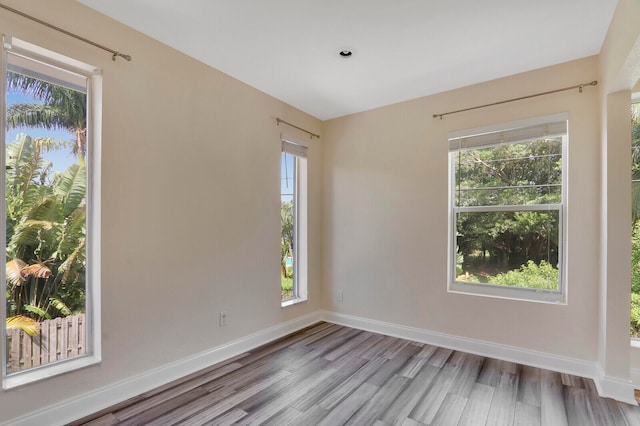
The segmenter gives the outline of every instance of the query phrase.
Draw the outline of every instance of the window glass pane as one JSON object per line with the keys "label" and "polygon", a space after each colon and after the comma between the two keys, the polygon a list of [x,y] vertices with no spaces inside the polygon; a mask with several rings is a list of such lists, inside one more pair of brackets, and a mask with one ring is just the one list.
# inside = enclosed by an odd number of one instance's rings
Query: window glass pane
{"label": "window glass pane", "polygon": [[640,103],[634,103],[631,108],[632,124],[632,148],[631,157],[632,161],[631,166],[632,190],[632,238],[631,305],[631,314],[630,333],[632,338],[640,338]]}
{"label": "window glass pane", "polygon": [[559,256],[559,210],[554,210],[479,212],[464,212],[456,214],[457,235],[456,240],[456,281],[482,283],[514,287],[554,290],[559,290],[558,270]]}
{"label": "window glass pane", "polygon": [[[561,265],[562,258],[563,146],[566,138],[567,120],[558,115],[547,117],[549,121],[542,117],[516,123],[506,123],[502,131],[493,125],[490,131],[476,129],[467,135],[460,133],[449,141],[450,146],[452,231],[451,239],[450,290],[478,294],[555,301],[563,300]],[[524,292],[523,289],[540,290],[545,292]]]}
{"label": "window glass pane", "polygon": [[[5,183],[6,219],[6,276],[7,374],[82,355],[87,352],[86,311],[86,242],[87,172],[86,160],[87,146],[87,106],[86,85],[80,92],[50,82],[55,80],[34,78],[34,73],[22,73],[10,64],[6,76],[7,89],[5,98],[7,122],[5,154],[6,158]],[[46,72],[46,66],[40,64],[39,73]]]}
{"label": "window glass pane", "polygon": [[296,210],[295,206],[296,196],[296,157],[291,154],[282,152],[281,157],[281,299],[286,300],[296,297],[295,274],[296,261],[295,232],[295,214]]}
{"label": "window glass pane", "polygon": [[562,137],[554,138],[457,151],[454,156],[455,178],[455,189],[454,194],[456,206],[487,206],[543,204],[561,204],[562,172]]}

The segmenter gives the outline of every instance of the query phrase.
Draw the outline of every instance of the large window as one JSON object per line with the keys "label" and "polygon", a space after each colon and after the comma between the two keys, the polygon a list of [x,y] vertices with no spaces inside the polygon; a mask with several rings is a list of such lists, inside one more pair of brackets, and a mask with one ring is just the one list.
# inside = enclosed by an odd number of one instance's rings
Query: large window
{"label": "large window", "polygon": [[455,133],[450,138],[450,227],[451,233],[449,290],[492,296],[556,302],[563,301],[562,259],[563,251],[563,153],[567,136],[566,115],[556,115],[490,128]]}
{"label": "large window", "polygon": [[11,387],[98,362],[100,354],[98,317],[99,243],[98,203],[99,177],[99,118],[95,113],[99,95],[99,78],[96,68],[16,39],[5,40],[4,116],[6,132],[4,136],[4,234],[6,245],[2,315],[5,321],[2,362],[4,387]]}
{"label": "large window", "polygon": [[307,294],[307,147],[283,139],[282,143],[281,166],[281,298],[283,306],[306,300]]}

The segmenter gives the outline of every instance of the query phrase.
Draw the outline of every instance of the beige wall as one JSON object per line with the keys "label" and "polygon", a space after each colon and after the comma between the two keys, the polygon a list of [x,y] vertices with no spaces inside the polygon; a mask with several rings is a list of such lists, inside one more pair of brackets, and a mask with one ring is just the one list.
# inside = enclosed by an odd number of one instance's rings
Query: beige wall
{"label": "beige wall", "polygon": [[[27,2],[13,0],[5,3],[134,56],[132,62],[110,60],[112,55],[3,11],[0,15],[1,31],[104,69],[102,180],[102,320],[103,364],[8,391],[0,391],[0,421],[5,420],[139,374],[319,309],[320,305],[320,246],[310,245],[310,301],[284,310],[279,305],[279,230],[280,132],[290,130],[275,124],[276,116],[318,133],[322,123],[258,91],[69,0],[35,0]],[[317,139],[311,142],[309,153],[310,187],[310,241],[320,240],[321,149]],[[222,329],[218,325],[218,312],[226,309],[230,324]]]}
{"label": "beige wall", "polygon": [[[597,57],[581,60],[325,122],[325,188],[324,221],[325,300],[330,309],[343,313],[590,361],[597,360],[598,299],[599,199],[599,106],[597,88],[586,88],[582,94],[576,90],[435,119],[430,115],[591,81],[598,78]],[[556,113],[569,112],[568,170],[567,251],[568,305],[545,304],[447,293],[448,191],[448,132]],[[338,303],[333,295],[341,289],[345,300]]]}

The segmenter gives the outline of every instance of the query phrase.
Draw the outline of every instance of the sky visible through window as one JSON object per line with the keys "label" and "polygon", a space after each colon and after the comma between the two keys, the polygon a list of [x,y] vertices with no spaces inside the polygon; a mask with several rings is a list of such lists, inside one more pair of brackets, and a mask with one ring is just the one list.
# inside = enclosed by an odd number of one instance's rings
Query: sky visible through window
{"label": "sky visible through window", "polygon": [[[19,127],[21,128],[7,129],[5,142],[7,145],[14,142],[23,133],[33,138],[45,137],[59,139],[65,141],[74,141],[75,135],[65,129],[57,129],[35,128]],[[53,163],[52,169],[58,172],[62,172],[72,164],[77,163],[77,156],[72,153],[70,149],[60,149],[42,153],[43,157]],[[14,104],[25,103],[43,104],[41,100],[35,99],[29,95],[24,95],[15,91],[7,91],[6,104],[8,107]]]}
{"label": "sky visible through window", "polygon": [[281,156],[281,202],[289,202],[293,201],[294,189],[294,177],[295,156],[290,154],[282,153]]}

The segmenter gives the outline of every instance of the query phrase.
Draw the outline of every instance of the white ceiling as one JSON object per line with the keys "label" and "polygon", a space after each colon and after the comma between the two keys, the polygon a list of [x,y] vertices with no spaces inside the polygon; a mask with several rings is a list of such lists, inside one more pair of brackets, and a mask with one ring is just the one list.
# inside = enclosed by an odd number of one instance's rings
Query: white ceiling
{"label": "white ceiling", "polygon": [[[322,120],[328,119],[592,55],[599,53],[616,5],[616,0],[289,0],[77,0],[117,20]],[[339,58],[338,51],[348,48],[354,52],[350,59]],[[129,54],[125,45],[116,47]]]}

